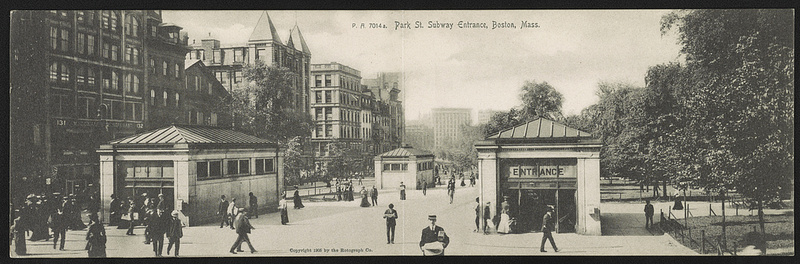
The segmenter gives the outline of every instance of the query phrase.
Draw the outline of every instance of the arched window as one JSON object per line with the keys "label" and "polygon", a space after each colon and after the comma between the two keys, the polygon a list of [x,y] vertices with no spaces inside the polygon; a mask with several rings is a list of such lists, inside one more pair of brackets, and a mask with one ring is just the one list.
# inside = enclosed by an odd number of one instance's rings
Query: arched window
{"label": "arched window", "polygon": [[134,94],[138,94],[139,90],[139,79],[137,75],[133,75],[132,82],[132,89]]}
{"label": "arched window", "polygon": [[129,75],[127,72],[124,77],[124,81],[123,83],[124,89],[126,93],[131,93],[132,91],[131,82],[132,82],[130,73]]}
{"label": "arched window", "polygon": [[116,32],[118,30],[119,20],[119,15],[117,11],[111,11],[110,17],[109,28],[112,32]]}
{"label": "arched window", "polygon": [[156,95],[155,90],[149,90],[151,91],[150,96],[150,103],[151,105],[155,105],[155,99]]}
{"label": "arched window", "polygon": [[132,21],[131,35],[135,37],[138,37],[139,27],[139,23],[137,18],[135,17],[131,17]]}
{"label": "arched window", "polygon": [[176,93],[175,98],[175,105],[176,107],[180,107],[180,98],[179,93]]}
{"label": "arched window", "polygon": [[138,49],[134,48],[132,50],[132,56],[131,60],[132,64],[137,65],[139,64],[139,53]]}
{"label": "arched window", "polygon": [[167,106],[168,94],[165,90],[163,93],[163,106]]}
{"label": "arched window", "polygon": [[179,65],[177,62],[175,65],[175,78],[180,78],[180,75],[179,77],[180,73]]}
{"label": "arched window", "polygon": [[165,60],[162,64],[162,73],[165,77],[167,74],[168,64]]}

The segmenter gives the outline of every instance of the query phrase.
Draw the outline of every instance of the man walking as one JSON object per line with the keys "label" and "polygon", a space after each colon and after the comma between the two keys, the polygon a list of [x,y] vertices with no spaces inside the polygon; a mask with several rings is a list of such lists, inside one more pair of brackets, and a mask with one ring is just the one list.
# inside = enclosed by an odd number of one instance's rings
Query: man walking
{"label": "man walking", "polygon": [[394,243],[396,220],[398,218],[398,214],[396,210],[393,209],[394,205],[390,203],[387,210],[386,210],[384,214],[384,218],[386,219],[387,235],[387,244],[394,244]]}
{"label": "man walking", "polygon": [[250,209],[249,209],[255,217],[256,218],[258,218],[258,201],[256,196],[251,192],[249,194],[249,203]]}
{"label": "man walking", "polygon": [[481,209],[481,205],[479,201],[479,197],[476,197],[475,202],[476,200],[475,215],[475,222],[476,228],[474,231],[474,232],[478,232],[479,229],[480,231],[480,219],[481,219],[480,215]]}
{"label": "man walking", "polygon": [[170,221],[170,217],[165,214],[162,210],[157,209],[150,217],[150,230],[149,234],[153,245],[153,251],[155,252],[155,256],[160,257],[162,256],[164,239],[164,236],[167,230]]}
{"label": "man walking", "polygon": [[541,231],[543,232],[543,236],[541,242],[540,248],[540,252],[547,252],[544,247],[546,242],[549,238],[550,243],[556,253],[559,251],[553,239],[552,234],[555,228],[554,227],[553,218],[552,216],[553,208],[548,206],[547,212],[543,217],[542,223],[542,227]]}
{"label": "man walking", "polygon": [[221,197],[218,209],[217,215],[221,215],[222,219],[221,218],[220,228],[223,228],[223,225],[225,225],[229,224],[227,212],[228,207],[229,203],[225,200],[226,196],[225,195],[221,195]]}
{"label": "man walking", "polygon": [[167,249],[167,254],[168,256],[173,245],[175,246],[175,257],[179,257],[180,241],[183,234],[182,231],[182,223],[178,217],[179,213],[177,210],[172,212],[172,219],[170,219],[167,230],[167,236],[169,243]]}
{"label": "man walking", "polygon": [[373,207],[377,205],[378,192],[377,188],[373,185],[370,194]]}
{"label": "man walking", "polygon": [[238,235],[237,239],[231,248],[229,252],[233,254],[237,254],[237,252],[244,252],[241,249],[241,245],[243,242],[247,242],[252,254],[253,253],[257,252],[252,245],[249,239],[248,235],[253,228],[246,216],[247,214],[247,209],[242,208],[239,212],[234,221],[235,229]]}
{"label": "man walking", "polygon": [[404,182],[400,182],[400,200],[406,200],[406,186],[402,183]]}
{"label": "man walking", "polygon": [[484,226],[483,230],[484,234],[487,234],[488,232],[487,230],[489,226],[488,224],[488,220],[491,219],[490,202],[487,202],[484,208],[483,222]]}
{"label": "man walking", "polygon": [[426,196],[427,186],[427,182],[425,181],[423,181],[422,186],[423,195]]}
{"label": "man walking", "polygon": [[56,213],[51,216],[51,226],[53,233],[53,249],[55,249],[59,239],[61,240],[61,244],[59,250],[63,251],[64,247],[66,234],[66,230],[68,225],[68,220],[62,209],[58,209],[57,213]]}
{"label": "man walking", "polygon": [[646,218],[646,229],[652,228],[653,222],[654,208],[649,199],[646,200],[646,206],[645,204],[644,210]]}
{"label": "man walking", "polygon": [[421,239],[419,243],[420,249],[423,253],[424,256],[429,254],[433,256],[437,255],[442,257],[444,254],[444,250],[449,243],[449,238],[442,227],[436,225],[436,215],[429,215],[430,225],[422,230]]}

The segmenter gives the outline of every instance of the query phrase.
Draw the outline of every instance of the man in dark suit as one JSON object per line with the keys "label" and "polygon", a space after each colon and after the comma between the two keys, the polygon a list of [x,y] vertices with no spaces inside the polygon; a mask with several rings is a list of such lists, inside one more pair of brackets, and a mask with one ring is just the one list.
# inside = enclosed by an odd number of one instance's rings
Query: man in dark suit
{"label": "man in dark suit", "polygon": [[257,252],[252,245],[249,239],[248,235],[253,228],[249,221],[247,217],[247,210],[244,208],[240,208],[238,214],[234,222],[235,230],[238,235],[237,239],[231,248],[229,252],[233,254],[237,254],[237,252],[244,252],[241,249],[241,245],[243,242],[247,242],[252,254],[253,253]]}
{"label": "man in dark suit", "polygon": [[258,218],[258,201],[256,196],[251,192],[249,194],[249,207],[250,205],[249,211],[256,217],[254,218]]}
{"label": "man in dark suit", "polygon": [[430,225],[422,230],[421,239],[419,243],[420,248],[425,256],[428,252],[432,255],[437,255],[444,256],[444,250],[449,243],[449,238],[442,227],[436,225],[436,215],[429,215]]}
{"label": "man in dark suit", "polygon": [[178,211],[172,211],[172,217],[169,222],[166,235],[169,241],[167,249],[167,255],[168,255],[173,245],[175,245],[175,257],[179,257],[180,239],[183,235],[182,230],[182,223],[180,219],[179,220],[179,215]]}
{"label": "man in dark suit", "polygon": [[388,206],[389,208],[385,211],[384,216],[386,220],[387,232],[387,244],[394,244],[394,243],[396,220],[398,218],[398,214],[396,210],[393,209],[394,205],[390,203]]}
{"label": "man in dark suit", "polygon": [[56,245],[60,237],[61,244],[59,250],[63,251],[65,242],[66,231],[68,224],[68,216],[59,208],[56,213],[51,216],[51,223],[50,223],[53,233],[53,249],[56,249]]}
{"label": "man in dark suit", "polygon": [[153,214],[150,217],[150,226],[151,228],[149,234],[153,245],[153,249],[155,256],[160,257],[162,256],[164,239],[164,236],[168,228],[171,217],[161,210],[155,210]]}
{"label": "man in dark suit", "polygon": [[542,225],[542,229],[543,235],[540,247],[540,252],[548,252],[544,248],[546,240],[549,239],[550,243],[556,253],[559,251],[554,241],[552,236],[552,232],[555,231],[552,214],[553,212],[553,208],[548,206],[547,213],[543,216]]}
{"label": "man in dark suit", "polygon": [[376,206],[377,204],[378,192],[377,188],[373,185],[371,190],[370,193],[371,200],[372,204],[372,206]]}
{"label": "man in dark suit", "polygon": [[228,219],[227,215],[228,203],[225,199],[225,195],[221,195],[221,197],[218,209],[217,215],[220,215],[222,220],[219,228],[223,228],[223,224],[224,225],[228,224],[227,218]]}
{"label": "man in dark suit", "polygon": [[649,199],[647,201],[646,199],[646,204],[644,208],[644,210],[646,217],[646,229],[652,228],[653,222],[654,208]]}

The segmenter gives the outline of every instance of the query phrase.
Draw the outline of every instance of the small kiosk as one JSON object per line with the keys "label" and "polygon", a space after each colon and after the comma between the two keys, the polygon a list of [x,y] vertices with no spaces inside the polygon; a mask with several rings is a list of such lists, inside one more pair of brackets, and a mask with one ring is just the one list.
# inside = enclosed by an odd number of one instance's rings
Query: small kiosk
{"label": "small kiosk", "polygon": [[422,189],[423,182],[430,188],[435,186],[433,173],[434,163],[434,154],[430,152],[416,149],[407,144],[402,147],[392,150],[377,156],[374,158],[375,166],[376,187],[380,189],[398,189],[402,181],[408,190]]}
{"label": "small kiosk", "polygon": [[476,143],[478,153],[478,168],[480,175],[478,183],[481,203],[491,202],[491,215],[495,215],[504,199],[508,200],[510,207],[510,216],[517,219],[517,232],[540,231],[542,218],[548,206],[555,208],[556,232],[574,232],[587,235],[601,235],[600,222],[600,168],[599,164],[601,141],[594,138],[588,133],[574,129],[547,119],[540,118],[536,120],[505,130]]}
{"label": "small kiosk", "polygon": [[250,191],[258,198],[259,211],[264,212],[277,207],[283,184],[283,157],[275,143],[239,132],[223,128],[181,125],[174,125],[113,141],[100,146],[98,151],[100,158],[102,216],[106,223],[110,215],[111,193],[120,198],[134,197],[138,203],[143,196],[154,197],[162,193],[168,202],[168,210],[176,209],[182,212],[182,221],[191,226],[218,221],[217,211],[221,195],[225,195],[228,201],[235,197],[238,207],[249,208],[248,202]]}

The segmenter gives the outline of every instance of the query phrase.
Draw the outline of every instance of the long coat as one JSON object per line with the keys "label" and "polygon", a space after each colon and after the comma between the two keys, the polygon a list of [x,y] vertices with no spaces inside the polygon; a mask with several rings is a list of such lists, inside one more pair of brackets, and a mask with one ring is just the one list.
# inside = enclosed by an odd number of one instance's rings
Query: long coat
{"label": "long coat", "polygon": [[88,257],[106,257],[106,235],[104,227],[101,223],[94,222],[89,225],[86,237],[87,243],[86,248],[88,251]]}
{"label": "long coat", "polygon": [[169,222],[167,230],[167,237],[171,240],[173,240],[177,238],[181,238],[183,236],[182,229],[182,225],[181,220],[176,218],[172,218]]}

